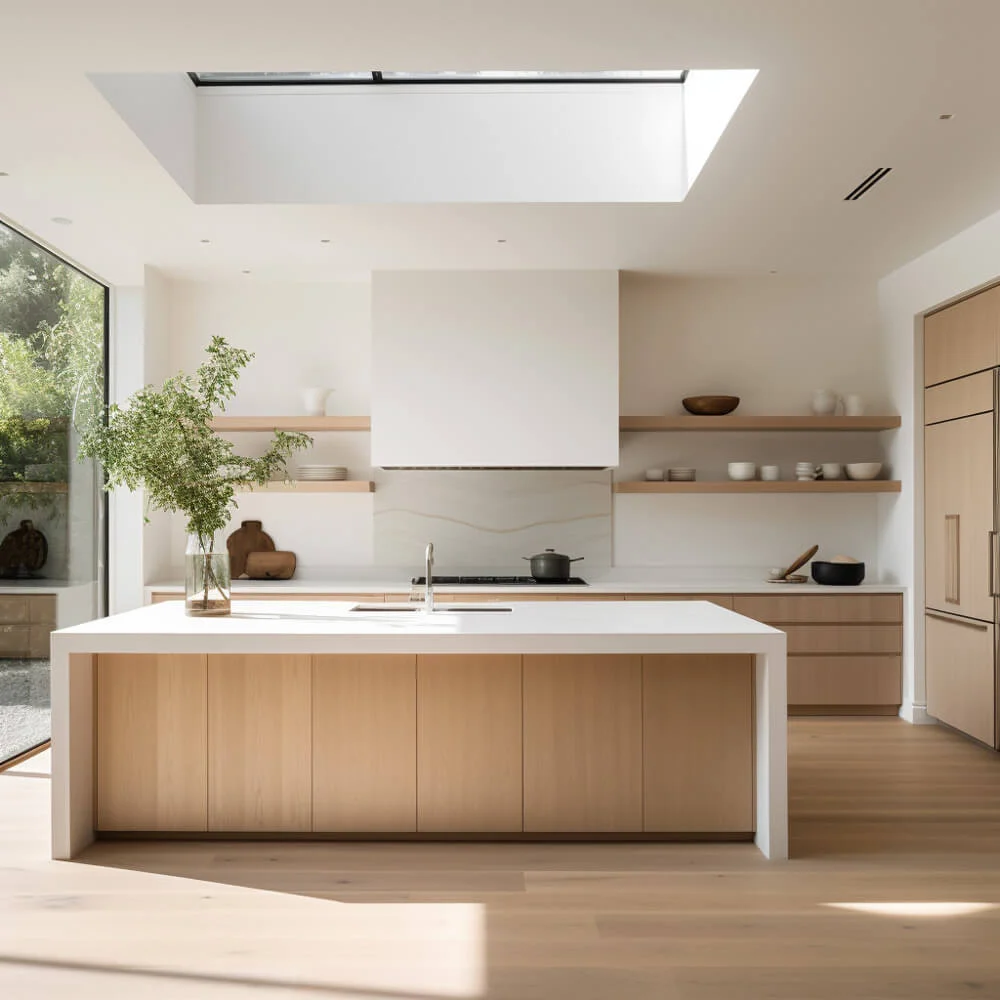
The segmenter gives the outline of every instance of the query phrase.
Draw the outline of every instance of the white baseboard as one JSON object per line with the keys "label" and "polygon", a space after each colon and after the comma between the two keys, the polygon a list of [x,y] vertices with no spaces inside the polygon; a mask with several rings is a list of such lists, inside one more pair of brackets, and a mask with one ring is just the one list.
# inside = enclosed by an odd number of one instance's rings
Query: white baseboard
{"label": "white baseboard", "polygon": [[928,714],[926,706],[921,704],[905,703],[901,707],[899,713],[899,717],[912,724],[917,725],[933,725],[937,724],[937,720]]}

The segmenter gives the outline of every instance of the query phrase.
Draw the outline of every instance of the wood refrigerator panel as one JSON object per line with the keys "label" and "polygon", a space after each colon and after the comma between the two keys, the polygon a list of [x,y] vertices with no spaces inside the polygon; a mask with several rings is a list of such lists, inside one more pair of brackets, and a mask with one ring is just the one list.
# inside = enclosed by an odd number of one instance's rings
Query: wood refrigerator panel
{"label": "wood refrigerator panel", "polygon": [[925,567],[927,607],[992,623],[994,616],[994,601],[990,591],[991,533],[994,527],[994,417],[989,413],[927,426],[925,432]]}
{"label": "wood refrigerator panel", "polygon": [[931,612],[926,615],[926,666],[927,710],[935,718],[990,746],[996,747],[995,640],[994,625],[980,622],[949,619]]}

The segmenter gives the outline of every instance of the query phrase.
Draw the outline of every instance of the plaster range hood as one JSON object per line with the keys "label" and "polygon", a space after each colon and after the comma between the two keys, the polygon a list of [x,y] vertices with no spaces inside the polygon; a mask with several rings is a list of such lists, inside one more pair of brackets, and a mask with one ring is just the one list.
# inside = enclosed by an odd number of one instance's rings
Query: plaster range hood
{"label": "plaster range hood", "polygon": [[618,465],[618,275],[616,271],[376,272],[372,280],[372,464],[387,469],[602,469]]}

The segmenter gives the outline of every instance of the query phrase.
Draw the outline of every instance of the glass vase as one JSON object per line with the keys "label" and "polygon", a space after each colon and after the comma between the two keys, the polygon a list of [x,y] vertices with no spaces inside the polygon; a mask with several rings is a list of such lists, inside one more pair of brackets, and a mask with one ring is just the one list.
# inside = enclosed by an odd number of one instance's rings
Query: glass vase
{"label": "glass vase", "polygon": [[215,536],[209,537],[190,535],[185,555],[185,609],[188,616],[221,616],[231,614],[231,580],[229,555],[224,543],[217,544]]}

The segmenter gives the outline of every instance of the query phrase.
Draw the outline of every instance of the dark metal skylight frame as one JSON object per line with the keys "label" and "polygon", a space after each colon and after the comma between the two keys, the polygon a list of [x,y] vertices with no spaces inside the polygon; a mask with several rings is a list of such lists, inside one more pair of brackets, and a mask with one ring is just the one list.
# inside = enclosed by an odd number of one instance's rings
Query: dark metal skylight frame
{"label": "dark metal skylight frame", "polygon": [[492,71],[458,72],[447,71],[423,73],[373,70],[350,72],[188,72],[189,77],[197,87],[284,86],[432,85],[531,84],[684,84],[688,70],[636,71],[602,71],[571,73],[552,71]]}

